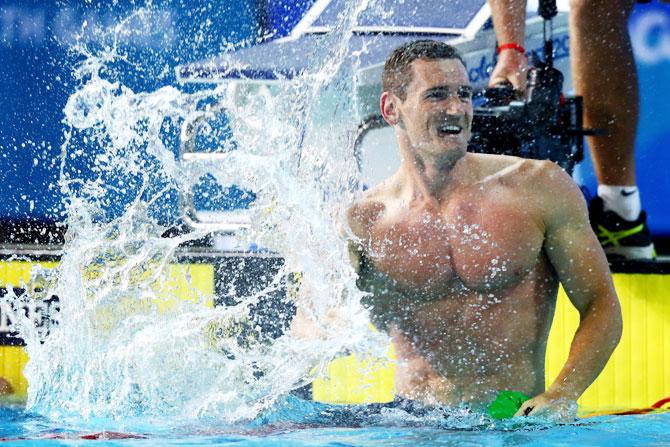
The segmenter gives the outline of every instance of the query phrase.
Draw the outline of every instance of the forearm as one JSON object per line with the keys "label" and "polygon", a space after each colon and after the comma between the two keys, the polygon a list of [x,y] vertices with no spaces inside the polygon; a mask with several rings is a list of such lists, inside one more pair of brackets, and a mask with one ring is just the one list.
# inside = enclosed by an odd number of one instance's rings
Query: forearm
{"label": "forearm", "polygon": [[491,9],[496,38],[499,44],[516,43],[523,46],[525,33],[525,20],[526,0],[487,0]]}
{"label": "forearm", "polygon": [[603,369],[617,345],[621,336],[622,329],[621,310],[616,296],[605,296],[600,299],[594,299],[581,316],[580,323],[572,342],[568,358],[558,376],[548,389],[547,393],[558,397],[576,400],[597,377]]}

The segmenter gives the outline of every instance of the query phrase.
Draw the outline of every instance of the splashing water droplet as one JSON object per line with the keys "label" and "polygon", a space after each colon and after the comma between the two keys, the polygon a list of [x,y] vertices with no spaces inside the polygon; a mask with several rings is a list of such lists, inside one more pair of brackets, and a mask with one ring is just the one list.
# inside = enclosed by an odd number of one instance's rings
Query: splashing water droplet
{"label": "splashing water droplet", "polygon": [[[350,6],[337,29],[323,37],[310,69],[291,82],[269,85],[234,83],[188,93],[167,86],[152,92],[138,92],[105,77],[105,67],[119,57],[114,46],[97,54],[82,45],[77,48],[84,57],[74,74],[80,84],[64,107],[66,140],[62,148],[60,188],[67,196],[68,229],[61,263],[52,271],[46,295],[59,296],[58,322],[45,338],[27,319],[17,322],[31,358],[24,372],[30,383],[28,409],[55,417],[70,414],[89,416],[158,415],[165,417],[213,417],[231,420],[252,418],[290,390],[304,384],[335,355],[347,349],[385,353],[387,339],[370,331],[346,248],[336,226],[343,205],[353,200],[358,173],[350,134],[358,123],[351,95],[355,66],[346,56],[349,32],[367,2]],[[182,245],[206,236],[203,230],[165,238],[166,225],[158,222],[155,211],[171,196],[190,193],[206,175],[221,185],[234,185],[255,195],[248,210],[251,226],[235,235],[239,246],[258,245],[283,258],[283,265],[263,289],[243,294],[231,287],[235,305],[213,306],[218,297],[203,281],[203,265],[177,263]],[[326,336],[312,340],[297,339],[288,332],[274,340],[262,339],[250,314],[267,296],[281,291],[291,273],[300,272],[299,302]],[[208,112],[200,104],[213,100],[226,114],[235,144],[218,141],[216,162],[181,161],[165,133]],[[84,178],[73,161],[88,163],[93,174]],[[108,32],[118,34],[124,30],[118,26]]]}

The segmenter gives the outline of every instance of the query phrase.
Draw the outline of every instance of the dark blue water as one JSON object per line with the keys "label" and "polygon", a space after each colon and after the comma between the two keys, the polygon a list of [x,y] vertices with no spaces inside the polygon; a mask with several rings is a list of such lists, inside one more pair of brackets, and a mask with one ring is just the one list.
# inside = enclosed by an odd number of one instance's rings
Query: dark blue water
{"label": "dark blue water", "polygon": [[112,445],[159,445],[290,446],[526,446],[670,446],[670,412],[633,416],[606,416],[582,419],[566,424],[557,424],[539,421],[508,421],[501,423],[463,409],[415,414],[406,413],[401,409],[389,409],[381,412],[375,407],[371,411],[322,405],[293,400],[262,416],[256,421],[231,425],[212,419],[186,422],[172,419],[82,420],[74,419],[53,421],[41,416],[32,415],[19,408],[0,408],[0,443],[6,445],[40,446],[47,445],[78,445],[92,443],[99,446]]}

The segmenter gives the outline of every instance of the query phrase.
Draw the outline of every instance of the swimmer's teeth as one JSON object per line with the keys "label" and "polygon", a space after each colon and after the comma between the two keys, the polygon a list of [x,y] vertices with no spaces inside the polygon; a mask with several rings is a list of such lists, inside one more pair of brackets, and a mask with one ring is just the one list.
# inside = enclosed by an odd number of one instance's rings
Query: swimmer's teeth
{"label": "swimmer's teeth", "polygon": [[461,126],[455,125],[444,125],[440,127],[440,131],[444,133],[453,134],[458,134],[462,130]]}

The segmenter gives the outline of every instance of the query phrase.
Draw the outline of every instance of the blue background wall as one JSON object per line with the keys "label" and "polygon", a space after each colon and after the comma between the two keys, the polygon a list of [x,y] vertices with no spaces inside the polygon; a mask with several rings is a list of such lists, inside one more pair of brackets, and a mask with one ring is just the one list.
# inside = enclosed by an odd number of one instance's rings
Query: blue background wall
{"label": "blue background wall", "polygon": [[[62,1],[0,0],[0,141],[0,218],[21,219],[60,220],[64,219],[62,199],[56,184],[59,173],[60,146],[63,142],[62,110],[68,98],[75,90],[72,69],[80,57],[68,50],[78,36],[88,47],[94,49],[110,43],[99,27],[111,28],[147,2],[123,0],[117,1]],[[181,63],[212,57],[236,47],[253,44],[258,37],[265,10],[264,5],[253,0],[230,0],[215,2],[208,0],[154,0],[148,14],[133,19],[129,27],[137,31],[121,39],[119,51],[127,56],[127,62],[110,66],[105,75],[109,80],[116,80],[135,91],[151,91],[163,86],[176,84],[174,68]]]}
{"label": "blue background wall", "polygon": [[[111,26],[140,6],[141,2],[122,0],[117,2],[8,0],[0,0],[0,175],[0,218],[63,220],[61,198],[56,186],[60,148],[63,141],[62,108],[75,87],[71,74],[77,56],[67,51],[77,32],[91,46],[106,44],[95,30],[97,26]],[[174,67],[182,63],[208,58],[235,47],[252,44],[261,34],[277,37],[287,34],[314,0],[228,0],[221,2],[206,0],[180,1],[153,1],[150,17],[136,24],[137,33],[121,43],[131,63],[111,68],[109,75],[136,91],[152,90],[165,85],[175,84]],[[670,5],[652,4],[638,5],[631,19],[630,26],[641,82],[642,112],[637,145],[639,183],[643,194],[643,205],[650,213],[650,226],[656,235],[670,236],[670,211],[666,197],[670,190],[670,177],[666,174],[670,165],[670,57]],[[589,160],[581,168],[581,179],[594,190],[595,182]]]}

